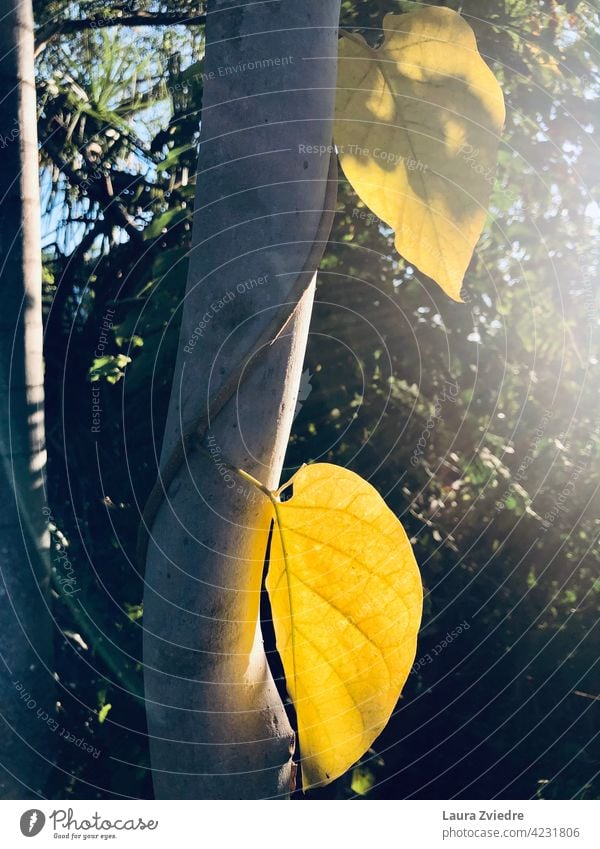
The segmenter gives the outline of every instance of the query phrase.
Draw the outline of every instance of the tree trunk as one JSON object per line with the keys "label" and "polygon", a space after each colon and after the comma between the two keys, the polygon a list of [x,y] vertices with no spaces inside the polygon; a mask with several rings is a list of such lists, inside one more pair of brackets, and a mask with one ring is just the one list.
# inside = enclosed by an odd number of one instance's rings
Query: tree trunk
{"label": "tree trunk", "polygon": [[[273,490],[278,484],[294,412],[308,332],[317,266],[328,236],[335,191],[331,145],[340,0],[289,0],[241,5],[235,0],[216,0],[209,6],[200,153],[192,247],[179,350],[160,464],[166,496],[151,517],[146,569],[144,656],[147,711],[155,791],[158,798],[270,798],[290,795],[293,735],[266,662],[259,619],[260,588],[270,520],[265,496],[230,471],[225,463],[244,469]],[[196,443],[187,439],[195,427],[200,435]]]}
{"label": "tree trunk", "polygon": [[43,715],[50,716],[53,706],[53,682],[51,663],[52,626],[48,605],[48,538],[44,489],[45,448],[44,444],[41,280],[40,212],[33,45],[33,20],[31,3],[20,0],[0,0],[0,85],[3,121],[0,142],[0,296],[2,307],[0,319],[0,458],[0,715],[0,798],[28,798],[42,795],[49,768],[54,736]]}

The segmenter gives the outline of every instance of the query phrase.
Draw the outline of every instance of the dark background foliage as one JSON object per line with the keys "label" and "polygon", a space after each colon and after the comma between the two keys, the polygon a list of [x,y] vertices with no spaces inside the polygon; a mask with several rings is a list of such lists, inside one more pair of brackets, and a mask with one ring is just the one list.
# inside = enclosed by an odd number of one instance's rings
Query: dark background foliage
{"label": "dark background foliage", "polygon": [[[341,177],[335,223],[320,275],[302,396],[286,463],[287,473],[318,458],[346,465],[372,481],[399,516],[413,539],[426,590],[425,613],[416,662],[393,718],[361,765],[313,797],[422,798],[599,798],[600,790],[598,639],[599,578],[598,256],[600,217],[594,174],[599,155],[594,139],[600,94],[598,9],[591,3],[470,0],[445,4],[464,13],[505,92],[507,117],[488,224],[465,278],[465,305],[454,304],[396,253],[390,232],[370,215]],[[143,577],[134,556],[140,510],[155,479],[187,267],[202,92],[202,3],[36,3],[44,229],[45,354],[49,454],[48,493],[54,549],[57,715],[68,729],[100,750],[97,759],[64,739],[49,794],[54,798],[151,797],[142,694]],[[380,0],[344,1],[342,26],[361,30],[376,44],[383,14],[411,10],[420,4]],[[274,668],[279,670],[267,621],[264,629]]]}

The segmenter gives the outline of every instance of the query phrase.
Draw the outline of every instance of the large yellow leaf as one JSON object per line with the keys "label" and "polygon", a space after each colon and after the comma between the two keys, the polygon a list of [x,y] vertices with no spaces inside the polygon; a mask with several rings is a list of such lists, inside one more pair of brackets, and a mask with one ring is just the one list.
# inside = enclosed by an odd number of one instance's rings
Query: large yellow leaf
{"label": "large yellow leaf", "polygon": [[359,34],[346,33],[340,44],[334,137],[344,173],[363,202],[396,233],[395,245],[401,255],[434,279],[451,298],[459,301],[463,277],[484,224],[489,196],[494,178],[498,137],[506,116],[501,88],[478,52],[473,30],[459,14],[447,8],[432,7],[402,15],[387,14],[384,20],[385,40],[373,50]]}
{"label": "large yellow leaf", "polygon": [[364,754],[385,726],[397,702],[413,661],[422,608],[422,588],[418,568],[408,539],[400,523],[373,487],[353,472],[327,463],[305,466],[292,478],[293,497],[282,502],[272,497],[276,515],[267,583],[277,641],[286,676],[287,686],[296,709],[301,750],[304,787],[325,784],[341,775]]}

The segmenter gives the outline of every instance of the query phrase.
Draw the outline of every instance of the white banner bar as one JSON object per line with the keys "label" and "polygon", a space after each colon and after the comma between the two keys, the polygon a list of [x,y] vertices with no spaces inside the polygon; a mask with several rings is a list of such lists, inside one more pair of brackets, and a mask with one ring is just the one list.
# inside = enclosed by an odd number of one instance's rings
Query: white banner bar
{"label": "white banner bar", "polygon": [[478,847],[486,845],[516,849],[523,847],[590,849],[600,848],[600,801],[504,801],[500,802],[390,801],[351,803],[334,801],[273,803],[241,801],[148,801],[0,802],[0,846],[9,848],[28,845],[38,847],[65,845],[67,841],[88,845],[110,845],[128,847],[198,848],[208,845],[216,849],[242,846],[246,849],[323,849],[349,846],[367,847],[384,843],[390,847]]}

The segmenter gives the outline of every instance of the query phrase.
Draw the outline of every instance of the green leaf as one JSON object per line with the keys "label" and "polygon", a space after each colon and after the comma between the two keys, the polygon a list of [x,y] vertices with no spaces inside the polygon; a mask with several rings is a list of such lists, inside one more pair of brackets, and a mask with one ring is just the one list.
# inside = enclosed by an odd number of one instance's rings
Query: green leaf
{"label": "green leaf", "polygon": [[164,232],[170,231],[174,227],[189,217],[189,211],[178,206],[167,211],[161,215],[157,216],[153,220],[143,231],[143,236],[145,240],[150,240],[158,237]]}
{"label": "green leaf", "polygon": [[110,383],[115,383],[123,377],[125,367],[131,362],[131,358],[123,354],[107,355],[94,359],[92,366],[89,371],[88,375],[90,382],[96,382],[104,378]]}
{"label": "green leaf", "polygon": [[355,767],[352,773],[351,788],[352,792],[358,795],[366,795],[373,787],[375,783],[375,777],[371,769],[361,763]]}
{"label": "green leaf", "polygon": [[113,706],[109,703],[102,706],[98,713],[98,720],[100,724],[104,723],[110,710]]}
{"label": "green leaf", "polygon": [[501,88],[478,52],[475,37],[469,25],[454,11],[439,7],[431,7],[404,15],[387,14],[384,20],[385,41],[375,50],[359,35],[345,32],[340,44],[334,137],[344,173],[363,202],[396,233],[395,247],[406,260],[434,279],[452,299],[459,301],[463,277],[484,224],[489,196],[494,180],[497,142],[506,116]]}
{"label": "green leaf", "polygon": [[165,157],[165,159],[160,162],[159,166],[160,172],[168,172],[179,164],[180,159],[183,154],[187,153],[196,147],[195,143],[191,142],[170,149]]}

